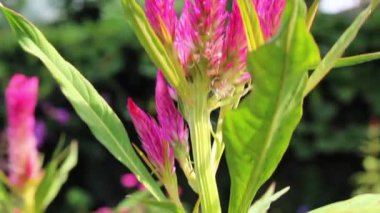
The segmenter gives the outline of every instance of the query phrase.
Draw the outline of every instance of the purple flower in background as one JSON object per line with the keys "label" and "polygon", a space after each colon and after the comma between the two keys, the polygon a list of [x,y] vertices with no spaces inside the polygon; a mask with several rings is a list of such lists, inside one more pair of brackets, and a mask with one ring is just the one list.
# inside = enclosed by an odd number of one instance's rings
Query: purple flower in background
{"label": "purple flower in background", "polygon": [[36,178],[40,173],[40,164],[38,159],[37,140],[35,133],[35,119],[34,114],[38,96],[38,79],[34,77],[29,78],[21,74],[15,74],[11,79],[5,93],[6,105],[8,120],[7,136],[8,142],[9,168],[9,178],[11,182],[17,186],[23,186],[28,181]]}
{"label": "purple flower in background", "polygon": [[136,177],[133,173],[127,173],[123,175],[122,176],[120,180],[122,185],[127,188],[131,188],[136,187],[139,183],[138,179]]}
{"label": "purple flower in background", "polygon": [[37,142],[37,146],[39,149],[42,145],[46,137],[46,126],[44,122],[40,120],[37,120],[35,123],[35,134]]}
{"label": "purple flower in background", "polygon": [[67,125],[71,118],[71,114],[70,113],[66,108],[60,107],[56,107],[47,102],[42,105],[42,106],[45,113],[50,117],[62,125]]}

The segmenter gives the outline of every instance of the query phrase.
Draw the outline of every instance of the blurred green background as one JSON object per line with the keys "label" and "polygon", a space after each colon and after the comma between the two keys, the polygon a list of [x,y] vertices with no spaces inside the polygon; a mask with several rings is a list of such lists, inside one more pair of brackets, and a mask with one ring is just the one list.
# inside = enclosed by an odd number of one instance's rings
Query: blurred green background
{"label": "blurred green background", "polygon": [[[358,187],[353,178],[354,174],[364,170],[362,163],[364,155],[360,148],[367,145],[369,138],[367,131],[370,120],[380,117],[380,62],[372,62],[367,64],[334,70],[306,100],[304,116],[294,136],[290,147],[271,180],[276,182],[279,188],[290,185],[292,190],[274,204],[271,212],[300,212],[339,200],[349,198]],[[125,107],[127,97],[132,97],[141,106],[152,114],[155,112],[153,99],[155,78],[155,69],[123,17],[123,13],[119,0],[45,0],[49,9],[25,0],[11,0],[3,2],[32,19],[65,58],[78,68],[95,86],[111,105],[124,122],[133,142],[139,143]],[[45,122],[47,134],[41,149],[48,159],[61,134],[66,135],[67,140],[75,139],[79,141],[79,163],[72,173],[58,197],[49,208],[47,212],[71,212],[86,213],[103,206],[114,206],[133,190],[123,188],[120,183],[120,176],[128,171],[103,148],[90,133],[88,129],[75,114],[46,70],[37,59],[23,53],[2,17],[0,17],[0,130],[6,126],[3,91],[11,75],[16,72],[39,76],[41,80],[39,105],[37,109],[37,118]],[[335,15],[319,13],[312,31],[324,55],[342,32],[352,21],[359,9],[355,9]],[[345,55],[351,55],[380,50],[380,13],[374,13]],[[229,187],[228,172],[224,161],[217,173],[223,207],[227,207]],[[179,179],[183,186],[183,200],[191,204],[195,202],[196,197],[186,185],[182,175]],[[52,108],[70,112],[69,120],[64,122],[52,114]]]}

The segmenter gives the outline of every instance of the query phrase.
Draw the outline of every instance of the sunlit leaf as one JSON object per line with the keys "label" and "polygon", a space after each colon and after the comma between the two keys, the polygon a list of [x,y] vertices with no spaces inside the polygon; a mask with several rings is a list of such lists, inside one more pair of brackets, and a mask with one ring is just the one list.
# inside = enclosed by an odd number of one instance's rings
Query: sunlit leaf
{"label": "sunlit leaf", "polygon": [[269,210],[271,203],[272,203],[277,200],[282,196],[289,191],[289,189],[291,188],[287,187],[275,193],[275,184],[272,184],[263,196],[252,205],[248,212],[249,213],[267,213],[268,209]]}
{"label": "sunlit leaf", "polygon": [[261,30],[260,22],[257,14],[252,0],[237,0],[240,11],[244,25],[246,35],[247,39],[248,50],[253,51],[264,43],[264,38],[263,34]]}
{"label": "sunlit leaf", "polygon": [[308,67],[319,62],[319,50],[307,28],[305,21],[306,13],[306,6],[302,0],[287,1],[287,6],[279,34],[270,42],[250,54],[248,58],[248,68],[251,72],[254,87],[252,92],[241,104],[238,109],[228,113],[225,120],[224,131],[227,161],[231,179],[231,188],[229,212],[247,212],[250,205],[258,189],[273,174],[289,144],[293,132],[300,120],[302,114],[303,92],[306,85]]}
{"label": "sunlit leaf", "polygon": [[315,88],[318,84],[330,71],[341,57],[346,49],[356,37],[360,29],[375,8],[380,2],[377,0],[376,1],[372,1],[370,5],[359,14],[354,21],[350,26],[341,36],[326,55],[310,77],[307,84],[304,95],[306,96],[311,90]]}
{"label": "sunlit leaf", "polygon": [[71,145],[56,156],[50,161],[45,170],[44,177],[41,182],[37,190],[35,200],[36,212],[42,212],[51,202],[57,195],[60,190],[62,186],[66,181],[68,177],[69,172],[75,167],[77,163],[78,153],[78,148],[77,143],[72,143]]}
{"label": "sunlit leaf", "polygon": [[137,155],[131,144],[127,133],[120,119],[96,90],[81,74],[78,70],[64,59],[60,55],[37,28],[23,17],[15,12],[1,5],[0,7],[16,35],[22,48],[27,52],[37,57],[43,62],[59,85],[63,93],[70,102],[83,121],[87,124],[94,135],[117,159],[129,168],[155,197],[160,200],[164,200],[165,197],[160,188]]}
{"label": "sunlit leaf", "polygon": [[309,212],[310,213],[376,213],[380,212],[380,194],[363,194],[365,195],[360,195],[348,200],[342,201],[325,206]]}

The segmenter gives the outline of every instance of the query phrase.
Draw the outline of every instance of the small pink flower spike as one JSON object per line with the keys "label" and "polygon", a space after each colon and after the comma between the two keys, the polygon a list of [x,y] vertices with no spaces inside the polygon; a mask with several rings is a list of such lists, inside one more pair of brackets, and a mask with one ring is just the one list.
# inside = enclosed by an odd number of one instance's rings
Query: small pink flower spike
{"label": "small pink flower spike", "polygon": [[243,23],[238,5],[236,1],[234,1],[232,6],[232,10],[229,22],[226,28],[226,36],[224,42],[224,55],[225,67],[227,70],[232,69],[236,69],[241,70],[245,68],[248,49],[247,51],[247,41],[245,35]]}
{"label": "small pink flower spike", "polygon": [[203,58],[208,61],[208,66],[207,75],[213,75],[218,71],[217,67],[218,67],[222,57],[223,39],[224,38],[225,24],[228,14],[226,8],[227,0],[186,0],[183,11],[178,24],[176,34],[175,46],[178,52],[181,63],[186,67],[184,68],[191,67],[199,62]]}
{"label": "small pink flower spike", "polygon": [[120,179],[122,185],[127,188],[131,188],[136,187],[139,183],[139,182],[136,177],[133,173],[127,173],[123,175],[122,174],[121,181]]}
{"label": "small pink flower spike", "polygon": [[146,0],[146,11],[147,17],[151,25],[156,33],[162,41],[170,42],[170,43],[174,40],[175,28],[177,20],[176,12],[174,6],[174,0]]}
{"label": "small pink flower spike", "polygon": [[149,116],[144,112],[135,104],[133,100],[129,98],[128,100],[127,107],[131,117],[133,123],[142,142],[143,148],[146,153],[148,158],[158,171],[158,173],[162,175],[164,172],[170,170],[173,174],[175,170],[174,163],[174,154],[172,149],[170,146],[169,141],[165,140],[162,133],[160,128],[154,119]]}
{"label": "small pink flower spike", "polygon": [[172,142],[174,148],[178,143],[184,148],[187,153],[189,152],[188,137],[188,130],[186,126],[183,118],[180,112],[179,112],[170,96],[170,94],[163,75],[159,70],[157,76],[155,93],[157,116],[158,114],[158,120],[162,129],[165,139]]}
{"label": "small pink flower spike", "polygon": [[21,186],[26,182],[38,176],[40,172],[40,166],[38,158],[37,143],[35,132],[35,119],[34,114],[38,96],[38,79],[35,77],[28,78],[21,74],[15,74],[11,79],[6,91],[5,95],[8,118],[8,125],[7,134],[9,145],[8,151],[9,157],[9,178],[11,182],[17,186]]}
{"label": "small pink flower spike", "polygon": [[256,11],[259,17],[261,26],[265,39],[269,39],[273,37],[277,32],[279,28],[282,15],[283,12],[285,7],[286,1],[287,0],[253,0],[253,2],[255,6]]}

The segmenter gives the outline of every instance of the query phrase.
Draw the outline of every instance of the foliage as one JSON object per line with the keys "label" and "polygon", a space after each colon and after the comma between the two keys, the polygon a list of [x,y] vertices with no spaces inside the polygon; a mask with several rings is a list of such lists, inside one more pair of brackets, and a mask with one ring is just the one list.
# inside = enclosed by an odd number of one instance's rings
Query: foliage
{"label": "foliage", "polygon": [[[292,148],[301,159],[310,159],[321,153],[354,152],[360,140],[361,128],[363,122],[360,117],[340,112],[341,105],[346,108],[352,105],[356,105],[362,103],[370,109],[367,115],[376,113],[378,101],[372,101],[378,99],[376,84],[363,83],[362,79],[370,81],[376,81],[377,72],[367,73],[344,71],[334,71],[324,84],[322,84],[323,88],[314,92],[306,103],[306,116],[296,134]],[[97,22],[86,22],[82,25],[59,25],[52,29],[45,28],[46,36],[55,44],[65,58],[69,59],[80,68],[85,76],[102,90],[112,91],[113,100],[117,100],[116,113],[124,108],[125,97],[127,93],[120,89],[120,76],[126,77],[123,71],[132,60],[128,56],[143,62],[140,66],[133,65],[135,71],[140,74],[139,80],[144,79],[142,76],[152,77],[155,69],[145,56],[140,55],[141,48],[136,45],[137,42],[129,42],[127,47],[126,43],[131,40],[136,39],[121,21],[111,21],[104,20]],[[316,30],[323,24],[317,24],[314,30],[318,41],[319,35],[329,31],[329,34],[321,35],[335,40],[335,36],[331,31],[340,28],[331,27],[326,30]],[[375,44],[369,49],[358,44],[352,47],[350,52],[355,54],[369,51],[378,50]],[[14,49],[15,42],[10,42],[8,49],[13,54],[3,54],[7,57],[12,58],[19,54],[24,59],[26,58]],[[8,63],[4,63],[4,67],[1,79],[5,83],[10,69]],[[50,81],[45,80],[46,84],[44,96],[48,95],[54,86]],[[26,59],[37,71],[41,68],[35,60]],[[100,47],[94,51],[86,51],[86,48],[78,48],[84,46]],[[326,52],[326,46],[332,45],[321,42],[322,52]],[[332,21],[320,21],[324,18],[317,19],[317,23],[333,23]],[[353,127],[348,127],[351,131],[346,131],[350,122],[346,121],[354,121]],[[102,83],[109,79],[116,84],[111,83],[106,85]],[[103,42],[102,36],[109,38],[107,43]],[[37,72],[49,80],[49,75]],[[78,36],[61,36],[66,33]],[[330,128],[331,124],[335,124],[336,128]],[[377,14],[371,19],[376,21]],[[366,65],[370,68],[376,64]],[[347,120],[339,121],[342,117]],[[149,91],[149,87],[142,90]],[[342,21],[341,25],[348,24]],[[331,20],[331,16],[325,19]],[[376,25],[372,25],[374,31]],[[336,134],[335,129],[339,129]]]}

